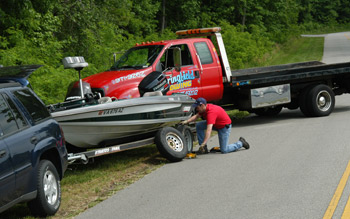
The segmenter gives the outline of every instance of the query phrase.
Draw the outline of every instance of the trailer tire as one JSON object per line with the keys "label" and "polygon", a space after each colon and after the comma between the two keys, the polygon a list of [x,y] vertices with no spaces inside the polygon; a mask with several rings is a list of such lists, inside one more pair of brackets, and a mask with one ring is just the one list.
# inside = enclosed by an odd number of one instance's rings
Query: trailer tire
{"label": "trailer tire", "polygon": [[189,149],[185,146],[185,142],[183,134],[178,130],[174,128],[170,127],[164,127],[158,131],[155,137],[155,142],[160,154],[170,161],[173,162],[177,162],[182,160],[186,155]]}
{"label": "trailer tire", "polygon": [[33,215],[44,217],[55,214],[58,210],[60,206],[61,200],[61,194],[60,179],[57,171],[55,167],[50,160],[41,160],[38,166],[37,176],[36,180],[37,186],[37,195],[36,199],[32,200],[33,201],[28,202],[28,206]]}
{"label": "trailer tire", "polygon": [[278,115],[281,111],[282,110],[282,106],[276,106],[272,107],[267,107],[256,109],[254,111],[255,114],[259,116],[263,116],[270,117]]}
{"label": "trailer tire", "polygon": [[191,127],[189,127],[185,125],[180,125],[175,128],[180,131],[183,135],[184,137],[185,145],[187,146],[188,152],[189,153],[191,153],[193,149],[194,136],[190,128]]}
{"label": "trailer tire", "polygon": [[309,92],[307,96],[307,102],[310,114],[313,116],[318,117],[323,116],[327,116],[333,111],[335,104],[335,95],[333,91],[329,86],[322,84],[321,84],[312,88]]}

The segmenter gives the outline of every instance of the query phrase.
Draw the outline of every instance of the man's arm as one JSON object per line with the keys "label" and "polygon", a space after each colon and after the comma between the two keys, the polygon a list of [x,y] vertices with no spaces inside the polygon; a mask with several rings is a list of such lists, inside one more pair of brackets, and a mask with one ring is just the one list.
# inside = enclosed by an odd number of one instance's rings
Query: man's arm
{"label": "man's arm", "polygon": [[197,114],[196,114],[188,119],[188,120],[183,121],[182,124],[184,124],[184,125],[197,120],[200,116],[198,112]]}
{"label": "man's arm", "polygon": [[205,134],[205,137],[201,145],[202,146],[204,146],[207,142],[209,139],[210,138],[213,126],[213,124],[208,124],[207,127]]}

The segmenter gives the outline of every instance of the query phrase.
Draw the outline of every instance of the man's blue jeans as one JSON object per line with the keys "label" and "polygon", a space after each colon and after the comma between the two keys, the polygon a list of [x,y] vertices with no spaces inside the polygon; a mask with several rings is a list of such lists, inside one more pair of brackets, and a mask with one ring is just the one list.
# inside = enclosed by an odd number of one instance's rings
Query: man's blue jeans
{"label": "man's blue jeans", "polygon": [[[232,144],[228,144],[228,142],[231,130],[231,124],[228,129],[225,127],[221,129],[217,129],[213,127],[213,130],[217,131],[218,133],[219,142],[220,146],[221,153],[227,153],[232,152],[237,150],[243,146],[243,143],[239,141],[236,141],[238,142]],[[205,135],[205,131],[207,127],[207,123],[204,119],[204,121],[197,122],[196,125],[197,136],[199,145],[201,145],[204,139]]]}

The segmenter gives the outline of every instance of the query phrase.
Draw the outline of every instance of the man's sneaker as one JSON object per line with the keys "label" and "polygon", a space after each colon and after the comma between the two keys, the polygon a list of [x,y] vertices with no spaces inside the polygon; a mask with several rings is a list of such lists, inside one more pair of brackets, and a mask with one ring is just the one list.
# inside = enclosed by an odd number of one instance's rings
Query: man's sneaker
{"label": "man's sneaker", "polygon": [[245,149],[249,149],[250,147],[250,146],[246,140],[242,137],[240,137],[239,140],[240,141],[242,142],[243,146]]}
{"label": "man's sneaker", "polygon": [[208,150],[207,145],[205,145],[201,147],[200,146],[197,152],[196,153],[196,154],[200,154],[198,155],[203,154],[208,154]]}

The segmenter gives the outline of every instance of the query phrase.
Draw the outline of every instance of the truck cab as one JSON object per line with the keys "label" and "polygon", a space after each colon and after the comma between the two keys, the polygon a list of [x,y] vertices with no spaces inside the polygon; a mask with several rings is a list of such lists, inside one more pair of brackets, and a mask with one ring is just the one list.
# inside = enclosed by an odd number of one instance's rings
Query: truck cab
{"label": "truck cab", "polygon": [[[83,79],[84,82],[89,83],[93,92],[97,92],[104,96],[115,97],[118,99],[126,99],[135,98],[140,96],[138,86],[142,79],[152,72],[156,71],[163,72],[167,77],[170,88],[166,95],[177,93],[185,93],[193,98],[204,97],[209,101],[221,100],[223,93],[223,74],[219,57],[215,48],[211,40],[207,38],[186,38],[184,39],[179,39],[156,42],[144,42],[136,45],[130,49],[117,61],[113,65],[110,70],[87,77]],[[180,69],[175,68],[173,49],[179,48],[181,52],[181,64]]]}

